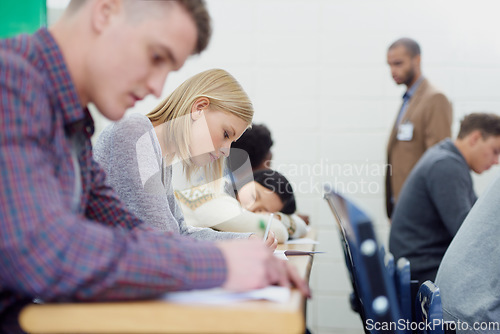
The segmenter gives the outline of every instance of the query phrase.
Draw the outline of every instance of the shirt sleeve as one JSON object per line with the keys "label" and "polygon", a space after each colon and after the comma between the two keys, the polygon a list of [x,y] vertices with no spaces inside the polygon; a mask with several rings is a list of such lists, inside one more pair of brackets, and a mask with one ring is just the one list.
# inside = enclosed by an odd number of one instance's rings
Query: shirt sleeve
{"label": "shirt sleeve", "polygon": [[[167,233],[147,232],[139,228],[129,229],[118,226],[111,228],[98,221],[89,219],[72,213],[68,207],[57,174],[53,144],[49,139],[53,136],[49,103],[43,85],[26,76],[16,76],[17,85],[0,80],[0,228],[0,279],[3,289],[25,296],[37,296],[45,300],[109,300],[151,297],[169,291],[220,286],[226,278],[227,271],[222,253],[212,243],[193,243],[185,238]],[[133,220],[115,199],[108,199],[103,195],[100,199],[109,211],[121,212],[120,219]],[[94,201],[89,209],[95,218],[110,216],[107,212],[97,213],[98,204]],[[94,189],[101,189],[98,182]]]}
{"label": "shirt sleeve", "polygon": [[443,93],[435,94],[429,102],[429,108],[426,113],[425,120],[425,147],[427,149],[444,139],[451,136],[452,110],[451,104]]}
{"label": "shirt sleeve", "polygon": [[465,170],[463,164],[456,160],[448,159],[444,159],[436,162],[432,167],[426,180],[431,198],[438,212],[440,217],[451,236],[455,235],[474,204],[476,198],[471,198],[470,191],[472,191],[472,181],[471,183],[469,172]]}

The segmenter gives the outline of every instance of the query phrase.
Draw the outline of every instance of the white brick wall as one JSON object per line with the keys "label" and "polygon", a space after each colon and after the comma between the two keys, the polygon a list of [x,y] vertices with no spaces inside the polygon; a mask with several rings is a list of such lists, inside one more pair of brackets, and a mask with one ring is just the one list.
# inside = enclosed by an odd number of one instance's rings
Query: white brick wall
{"label": "white brick wall", "polygon": [[[207,52],[188,61],[182,70],[169,76],[164,91],[165,96],[188,77],[202,70],[215,67],[227,69],[239,80],[250,96],[256,108],[255,122],[265,122],[271,128],[275,142],[273,165],[285,171],[298,170],[302,167],[339,164],[344,167],[339,174],[297,172],[288,177],[305,192],[297,194],[300,211],[310,214],[321,244],[317,247],[328,252],[316,257],[311,276],[313,298],[308,305],[308,325],[314,333],[362,333],[359,317],[349,309],[347,298],[350,288],[332,216],[315,185],[335,179],[352,187],[361,185],[362,180],[379,187],[377,192],[364,194],[359,191],[350,194],[374,219],[381,239],[386,243],[389,227],[384,214],[383,189],[383,175],[370,175],[385,163],[385,144],[404,89],[393,84],[386,62],[386,49],[393,40],[403,36],[415,38],[421,44],[423,73],[447,94],[454,106],[454,133],[458,128],[459,118],[472,111],[492,111],[500,114],[500,94],[497,82],[500,75],[500,22],[497,18],[500,7],[498,0],[419,0],[207,0],[214,23],[214,35]],[[484,189],[499,169],[474,177],[478,194]],[[145,113],[158,101],[149,99],[136,105],[133,111]],[[357,167],[368,166],[369,171],[347,176],[345,165]]]}

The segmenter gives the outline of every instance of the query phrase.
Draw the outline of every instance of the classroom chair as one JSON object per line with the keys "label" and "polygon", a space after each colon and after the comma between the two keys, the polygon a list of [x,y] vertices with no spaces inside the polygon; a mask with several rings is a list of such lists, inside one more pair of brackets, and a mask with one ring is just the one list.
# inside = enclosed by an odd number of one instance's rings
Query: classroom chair
{"label": "classroom chair", "polygon": [[332,211],[336,220],[347,266],[353,289],[354,304],[359,305],[361,318],[365,332],[370,334],[385,333],[401,334],[405,332],[397,326],[399,320],[402,319],[396,294],[394,279],[390,275],[384,262],[384,252],[381,248],[375,234],[372,222],[358,207],[334,191],[328,190],[324,196]]}
{"label": "classroom chair", "polygon": [[453,330],[451,324],[444,321],[443,316],[441,300],[439,288],[434,283],[427,279],[420,287],[416,296],[415,311],[416,322],[420,324],[417,328],[417,333],[422,334],[452,334],[456,332]]}
{"label": "classroom chair", "polygon": [[[394,257],[389,251],[384,254],[384,262],[389,275],[394,283],[399,304],[401,315],[405,320],[412,321],[414,312],[414,298],[411,297],[415,295],[418,289],[418,281],[414,280],[412,282],[410,275],[410,262],[405,257],[398,259],[397,264],[395,264]],[[411,330],[405,330],[405,333],[411,334]],[[384,253],[385,249],[382,245],[381,249]]]}

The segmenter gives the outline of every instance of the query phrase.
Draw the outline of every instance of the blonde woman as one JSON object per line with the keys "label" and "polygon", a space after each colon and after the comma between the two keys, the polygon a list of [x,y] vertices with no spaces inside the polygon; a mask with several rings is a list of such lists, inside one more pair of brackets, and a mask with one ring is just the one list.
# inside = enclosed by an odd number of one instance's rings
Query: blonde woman
{"label": "blonde woman", "polygon": [[[195,75],[184,82],[147,115],[132,114],[122,120],[107,127],[100,136],[94,148],[95,158],[107,172],[107,183],[115,189],[122,201],[142,220],[157,229],[171,231],[203,240],[216,240],[252,237],[251,233],[235,233],[215,231],[209,228],[200,228],[187,226],[182,213],[175,199],[172,183],[172,163],[182,163],[187,180],[196,171],[203,168],[208,179],[217,180],[222,178],[224,159],[229,153],[231,143],[239,138],[251,123],[254,111],[250,100],[237,81],[226,71],[219,69],[212,69]],[[265,243],[275,249],[277,242],[272,234]]]}

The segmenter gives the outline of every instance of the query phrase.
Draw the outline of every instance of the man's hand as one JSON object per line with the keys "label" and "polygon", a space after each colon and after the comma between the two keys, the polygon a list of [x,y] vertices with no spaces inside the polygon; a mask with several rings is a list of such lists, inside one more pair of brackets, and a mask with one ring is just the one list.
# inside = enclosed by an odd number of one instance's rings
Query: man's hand
{"label": "man's hand", "polygon": [[235,291],[243,291],[261,288],[271,285],[275,285],[298,288],[304,296],[310,297],[310,292],[307,282],[300,277],[295,268],[286,261],[279,259],[273,255],[273,252],[260,241],[256,240],[236,240],[216,243],[225,257],[228,271],[228,275],[226,281],[223,285],[224,288]]}

